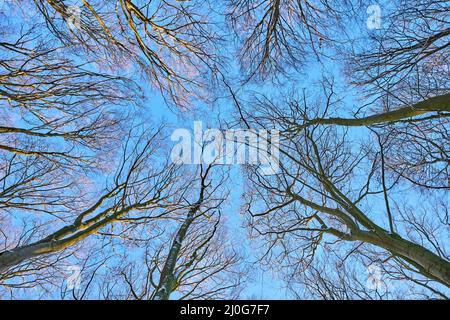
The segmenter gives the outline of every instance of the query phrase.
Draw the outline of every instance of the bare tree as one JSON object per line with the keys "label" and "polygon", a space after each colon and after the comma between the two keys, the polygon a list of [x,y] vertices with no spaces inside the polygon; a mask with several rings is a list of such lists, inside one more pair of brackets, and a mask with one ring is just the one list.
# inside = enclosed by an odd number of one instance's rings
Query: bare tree
{"label": "bare tree", "polygon": [[120,0],[106,3],[102,1],[82,1],[75,14],[68,1],[56,0],[39,0],[34,1],[48,28],[64,45],[82,49],[86,54],[113,66],[118,63],[127,65],[146,74],[149,81],[167,98],[167,102],[172,103],[182,108],[189,108],[193,99],[208,97],[207,85],[220,63],[217,46],[221,38],[215,30],[214,23],[210,17],[214,12],[208,9],[209,3],[205,0],[182,2],[169,0],[159,1],[142,1]]}
{"label": "bare tree", "polygon": [[[412,210],[411,205],[415,200],[402,197],[408,192],[401,190],[409,183],[397,175],[390,175],[386,165],[385,142],[376,131],[368,137],[368,141],[352,139],[345,127],[310,125],[298,131],[295,125],[336,107],[340,100],[333,97],[332,91],[325,98],[312,104],[306,97],[299,99],[289,99],[279,104],[264,98],[259,100],[260,104],[253,103],[254,109],[245,114],[246,121],[254,128],[280,129],[283,137],[280,148],[282,153],[281,172],[273,176],[261,175],[258,170],[251,170],[248,176],[253,186],[248,194],[246,209],[250,216],[250,227],[255,236],[267,242],[267,250],[262,257],[286,261],[286,269],[296,273],[306,269],[314,259],[314,255],[320,249],[324,242],[334,238],[336,244],[347,241],[368,244],[377,248],[374,260],[396,262],[406,275],[403,279],[413,278],[419,282],[433,283],[449,287],[450,266],[445,248],[445,235],[449,224],[446,218],[445,194],[436,191],[426,204],[422,203],[419,210]],[[355,149],[354,143],[364,144]]]}
{"label": "bare tree", "polygon": [[323,50],[325,46],[329,47],[335,44],[338,38],[332,31],[340,30],[340,26],[350,14],[362,6],[362,1],[337,1],[333,2],[318,0],[296,1],[274,0],[234,0],[229,3],[227,17],[237,37],[240,41],[239,56],[242,67],[242,71],[247,78],[268,78],[283,74],[290,73],[291,69],[298,70],[313,58],[319,58],[323,55],[329,55]]}
{"label": "bare tree", "polygon": [[175,201],[167,207],[162,220],[143,222],[139,220],[133,221],[134,226],[143,226],[142,230],[133,236],[128,232],[123,235],[120,247],[133,243],[133,255],[126,250],[117,257],[116,262],[108,261],[108,271],[90,283],[88,271],[84,276],[87,287],[77,290],[86,293],[88,286],[104,284],[98,291],[107,299],[165,300],[170,299],[213,299],[229,297],[237,297],[240,291],[243,272],[239,253],[227,236],[221,217],[221,208],[227,197],[227,192],[223,187],[225,176],[216,171],[222,169],[212,164],[207,166],[202,165],[194,172],[184,172],[188,182],[176,197]]}
{"label": "bare tree", "polygon": [[[185,169],[171,164],[165,152],[163,129],[149,130],[146,115],[138,109],[147,91],[140,89],[150,82],[167,104],[185,111],[197,101],[211,103],[223,93],[213,90],[219,73],[238,111],[239,121],[249,129],[276,129],[281,132],[279,173],[266,176],[253,165],[247,167],[243,210],[247,215],[251,237],[263,244],[260,262],[280,271],[295,297],[334,299],[447,298],[450,279],[448,244],[449,137],[448,128],[450,116],[448,3],[436,0],[394,1],[381,7],[381,29],[365,28],[367,1],[287,0],[233,0],[214,8],[208,0],[174,1],[117,0],[113,1],[13,0],[0,8],[0,269],[0,292],[12,298],[32,293],[37,297],[54,297],[55,287],[60,287],[60,298],[149,299],[204,299],[238,297],[242,278],[241,257],[226,233],[223,215],[228,197],[225,175],[216,165]],[[342,86],[324,75],[318,87],[308,83],[309,90],[298,91],[297,76],[316,67],[325,74],[335,74]],[[364,271],[377,264],[387,288],[369,288]],[[65,269],[76,264],[84,278],[76,289],[67,287]],[[239,71],[233,69],[231,52],[238,52]],[[296,90],[286,90],[290,81]],[[234,43],[225,47],[223,38]]]}
{"label": "bare tree", "polygon": [[[32,269],[37,265],[46,264],[51,255],[70,248],[88,237],[96,234],[113,222],[137,219],[151,219],[159,215],[158,209],[163,208],[169,201],[176,188],[175,169],[173,165],[167,164],[160,167],[155,166],[155,159],[151,159],[155,151],[156,135],[161,131],[157,130],[152,136],[145,135],[135,138],[130,135],[123,150],[121,162],[118,166],[115,174],[109,181],[103,192],[86,204],[68,212],[61,205],[61,212],[49,212],[55,218],[51,220],[45,219],[41,220],[40,224],[34,227],[30,236],[20,238],[15,243],[10,241],[5,237],[5,250],[0,253],[0,267],[3,281]],[[45,237],[39,229],[44,227],[50,231]],[[8,234],[8,230],[2,230],[3,235]]]}
{"label": "bare tree", "polygon": [[2,51],[0,68],[2,73],[0,87],[2,110],[2,117],[0,150],[20,156],[38,157],[62,165],[78,165],[88,163],[93,154],[108,150],[108,146],[115,144],[111,137],[119,136],[120,127],[119,122],[124,118],[123,108],[134,103],[139,103],[139,99],[134,98],[129,94],[137,94],[139,88],[131,81],[121,77],[93,71],[88,63],[75,64],[73,60],[64,57],[65,48],[55,47],[44,39],[36,40],[36,33],[31,26],[28,30],[5,37],[5,41],[0,44]]}
{"label": "bare tree", "polygon": [[447,47],[449,41],[448,16],[447,3],[440,1],[426,0],[416,1],[394,1],[391,6],[379,7],[382,12],[381,29],[369,30],[362,34],[361,39],[353,42],[351,46],[345,46],[341,51],[346,58],[347,68],[350,83],[355,84],[357,89],[368,95],[370,99],[356,109],[353,116],[359,119],[336,119],[324,120],[323,123],[346,125],[362,125],[389,124],[401,122],[421,121],[427,119],[443,118],[448,117],[449,109],[449,84],[448,70],[449,60]]}
{"label": "bare tree", "polygon": [[[240,278],[237,269],[233,275],[232,266],[238,262],[238,255],[231,248],[221,247],[221,242],[225,240],[224,235],[218,231],[221,215],[219,209],[226,197],[216,195],[218,189],[224,183],[223,178],[215,182],[216,186],[212,185],[213,179],[207,180],[214,165],[200,166],[200,183],[198,199],[188,206],[188,212],[175,234],[159,275],[159,280],[152,298],[159,300],[167,300],[174,291],[178,289],[181,299],[188,298],[206,298],[223,297],[225,292],[232,292],[239,284]],[[227,272],[232,273],[227,276]]]}
{"label": "bare tree", "polygon": [[[383,6],[382,11],[382,29],[369,32],[358,48],[349,56],[353,72],[357,73],[355,82],[362,85],[373,84],[377,91],[384,92],[397,89],[405,89],[405,85],[415,87],[417,79],[426,83],[427,91],[436,90],[443,92],[448,91],[448,77],[445,71],[448,67],[448,39],[450,32],[448,25],[448,4],[444,1],[427,0],[407,1],[393,1],[392,6]],[[429,81],[432,77],[436,81]]]}

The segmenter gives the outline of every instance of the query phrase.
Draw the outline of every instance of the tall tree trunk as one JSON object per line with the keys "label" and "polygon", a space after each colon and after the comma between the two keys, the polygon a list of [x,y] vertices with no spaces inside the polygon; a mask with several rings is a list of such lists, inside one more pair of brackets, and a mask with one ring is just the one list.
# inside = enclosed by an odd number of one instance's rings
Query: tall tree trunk
{"label": "tall tree trunk", "polygon": [[372,244],[385,249],[395,255],[406,260],[417,268],[422,275],[434,279],[447,286],[450,287],[450,262],[434,253],[424,247],[403,238],[396,234],[389,234],[385,232],[360,231],[353,235],[352,239],[361,241]]}
{"label": "tall tree trunk", "polygon": [[[0,274],[4,273],[10,268],[20,264],[25,261],[47,254],[56,253],[76,244],[90,235],[95,233],[104,226],[113,221],[115,217],[107,217],[86,227],[79,225],[66,226],[49,236],[39,241],[26,245],[17,247],[11,250],[5,251],[0,253]],[[62,237],[66,235],[70,235],[64,238]]]}
{"label": "tall tree trunk", "polygon": [[363,126],[374,125],[384,123],[388,123],[406,119],[432,112],[450,112],[450,93],[444,95],[433,97],[410,106],[405,106],[396,110],[360,118],[321,118],[313,119],[308,122],[308,125],[322,124],[327,125],[356,126]]}
{"label": "tall tree trunk", "polygon": [[154,298],[156,300],[168,300],[171,294],[176,287],[176,280],[175,269],[176,265],[182,245],[183,241],[184,241],[189,228],[193,221],[195,213],[199,210],[201,201],[199,201],[190,209],[185,219],[179,228],[172,243],[168,254],[162,271],[160,277],[159,283]]}

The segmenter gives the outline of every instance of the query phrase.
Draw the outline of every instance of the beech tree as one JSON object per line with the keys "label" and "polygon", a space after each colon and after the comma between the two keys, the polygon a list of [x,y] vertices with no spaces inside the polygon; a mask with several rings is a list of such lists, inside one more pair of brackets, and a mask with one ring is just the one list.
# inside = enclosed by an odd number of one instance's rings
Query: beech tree
{"label": "beech tree", "polygon": [[[326,272],[321,261],[325,259],[323,252],[339,251],[340,265],[351,256],[367,267],[374,262],[379,264],[388,279],[405,281],[423,287],[424,292],[416,291],[417,296],[446,298],[450,263],[446,252],[448,179],[448,118],[449,112],[447,78],[448,59],[446,55],[447,33],[444,21],[448,11],[440,1],[396,2],[393,10],[385,9],[383,16],[384,29],[371,31],[361,42],[347,46],[346,62],[350,83],[356,91],[366,95],[351,107],[344,96],[344,89],[335,87],[335,81],[323,76],[320,86],[308,88],[307,93],[283,90],[273,95],[255,93],[250,96],[250,104],[234,99],[240,111],[241,123],[251,128],[279,129],[283,137],[281,148],[283,159],[280,173],[272,177],[261,176],[257,170],[249,170],[250,185],[245,209],[249,214],[249,226],[256,238],[266,240],[267,250],[262,253],[262,261],[284,262],[273,268],[283,268],[288,284],[301,290],[306,285],[316,289],[313,293],[314,297],[347,299],[352,298],[385,298],[379,292],[373,293],[361,284],[361,279],[344,270]],[[420,203],[420,199],[426,196],[427,201]],[[357,244],[348,246],[342,242]]]}
{"label": "beech tree", "polygon": [[208,98],[208,85],[221,62],[218,47],[221,37],[215,29],[214,22],[206,19],[212,14],[207,0],[181,2],[169,0],[159,1],[142,1],[120,0],[109,2],[84,0],[74,6],[73,2],[62,0],[40,0],[34,2],[45,21],[48,30],[58,38],[63,45],[82,49],[85,54],[112,66],[117,65],[131,68],[145,74],[147,80],[160,91],[167,102],[183,109],[191,107],[193,100]]}
{"label": "beech tree", "polygon": [[[226,178],[223,174],[214,171],[220,170],[215,164],[206,166],[200,165],[198,171],[194,173],[199,178],[194,178],[184,193],[185,202],[181,202],[180,213],[176,212],[174,228],[168,228],[170,233],[160,237],[161,241],[152,241],[145,251],[145,257],[147,272],[143,274],[137,272],[139,265],[132,261],[126,268],[120,268],[120,273],[126,283],[124,298],[166,300],[170,298],[183,299],[213,299],[236,296],[241,288],[241,282],[243,275],[239,253],[227,237],[222,220],[222,206],[227,197],[227,192],[222,186]],[[157,246],[150,246],[156,242]]]}
{"label": "beech tree", "polygon": [[[197,37],[191,37],[190,32],[199,32],[199,37],[208,33],[201,22],[196,22],[188,6],[175,6],[165,2],[155,8],[155,13],[162,14],[166,20],[149,21],[131,1],[120,2],[130,29],[118,28],[117,20],[109,21],[117,32],[114,37],[105,21],[111,18],[110,14],[97,13],[92,4],[85,1],[82,8],[90,13],[75,11],[68,1],[37,1],[20,4],[29,12],[19,12],[18,3],[12,2],[4,5],[6,19],[2,21],[1,92],[2,114],[1,137],[2,165],[1,189],[2,217],[6,223],[2,227],[1,271],[3,281],[53,265],[52,257],[74,247],[87,237],[98,233],[113,222],[126,218],[139,211],[153,209],[163,205],[175,187],[174,166],[161,162],[161,167],[149,166],[157,138],[153,136],[134,137],[135,130],[125,129],[124,124],[135,126],[129,119],[134,115],[133,105],[139,105],[141,100],[140,88],[120,71],[111,67],[126,53],[126,61],[138,62],[149,74],[153,82],[161,84],[160,89],[168,92],[175,102],[178,89],[195,83],[194,79],[174,72],[186,72],[186,66],[198,63],[189,57],[203,56],[207,43]],[[159,43],[159,50],[146,45],[137,31],[137,26]],[[104,189],[92,187],[96,178],[110,173],[111,177]],[[161,32],[170,33],[172,38],[185,47],[183,51],[161,36]],[[138,46],[149,61],[145,63],[133,51]],[[123,142],[124,146],[123,155],[117,154],[117,146]],[[17,222],[25,224],[23,230],[10,227]],[[83,57],[77,53],[80,48],[85,50]],[[146,181],[146,191],[138,192]],[[152,34],[147,27],[151,25],[156,34]],[[115,37],[120,38],[126,45],[120,43]],[[175,22],[179,25],[170,30]],[[171,60],[169,67],[165,59]],[[106,69],[101,64],[110,65]]]}
{"label": "beech tree", "polygon": [[[167,126],[156,126],[153,117],[166,107],[174,114],[176,128],[192,116],[205,116],[225,129],[240,126],[250,130],[279,130],[280,170],[267,176],[253,163],[243,167],[244,185],[241,208],[250,236],[260,250],[258,265],[277,270],[294,298],[351,299],[449,298],[450,268],[448,249],[449,134],[450,104],[448,3],[436,0],[394,1],[376,4],[363,0],[301,0],[234,0],[226,2],[158,0],[73,1],[67,0],[10,0],[0,5],[0,288],[2,297],[54,298],[57,291],[62,299],[208,299],[241,297],[245,276],[252,272],[243,267],[247,261],[226,225],[230,216],[238,214],[228,190],[235,186],[226,178],[231,169],[214,164],[176,165],[169,156]],[[66,270],[73,267],[81,274],[68,276]]]}
{"label": "beech tree", "polygon": [[308,63],[312,55],[315,60],[325,54],[323,47],[333,45],[338,39],[332,31],[342,24],[348,16],[363,6],[363,1],[336,1],[332,2],[319,0],[295,1],[271,0],[232,0],[228,6],[227,19],[240,42],[239,51],[239,57],[242,67],[242,73],[247,80],[253,78],[265,79],[288,73],[292,67],[297,70]]}
{"label": "beech tree", "polygon": [[[58,253],[71,247],[88,237],[94,235],[113,222],[140,219],[144,220],[153,218],[151,212],[158,216],[157,210],[167,205],[176,188],[175,170],[172,164],[163,165],[159,168],[149,163],[156,161],[151,157],[155,151],[155,141],[158,131],[150,136],[141,135],[134,144],[131,134],[126,141],[122,155],[122,159],[115,172],[101,193],[89,199],[82,195],[77,201],[86,201],[82,204],[77,202],[77,206],[72,207],[59,203],[57,199],[49,205],[56,207],[48,212],[50,219],[44,215],[47,205],[44,204],[42,209],[33,206],[33,212],[44,214],[38,225],[31,226],[32,230],[22,230],[31,236],[9,239],[8,235],[12,230],[2,230],[4,250],[0,254],[0,268],[3,281],[24,273],[29,270],[33,271],[36,266],[48,263],[48,259],[52,260],[52,254]],[[18,185],[19,189],[34,188],[40,188],[32,181],[22,180],[23,188]],[[51,228],[46,236],[40,236],[47,228],[50,223]],[[9,213],[16,215],[13,207]],[[51,190],[43,191],[53,191],[51,187],[43,185]],[[65,200],[65,193],[60,196]],[[77,196],[68,194],[70,198]],[[34,191],[39,195],[39,189]]]}
{"label": "beech tree", "polygon": [[[256,238],[267,241],[267,252],[263,255],[278,261],[284,257],[288,272],[303,272],[314,259],[315,254],[326,243],[356,242],[359,249],[356,253],[350,248],[348,254],[357,254],[362,251],[373,260],[397,264],[406,275],[403,279],[414,278],[414,281],[423,282],[428,286],[430,281],[448,286],[450,265],[445,247],[445,235],[448,228],[446,198],[446,192],[438,191],[448,189],[446,167],[435,176],[442,179],[433,182],[434,186],[427,187],[427,181],[420,182],[404,178],[410,164],[392,161],[388,157],[396,149],[388,144],[393,143],[385,133],[370,128],[366,139],[351,139],[348,127],[309,123],[300,129],[296,124],[323,117],[319,115],[335,108],[340,102],[330,87],[324,86],[323,98],[315,102],[305,97],[283,101],[260,98],[251,111],[244,114],[247,123],[253,128],[279,129],[283,138],[280,144],[281,160],[281,172],[271,177],[261,175],[258,170],[250,170],[249,175],[250,182],[246,208],[250,216],[249,225]],[[426,204],[417,204],[406,196],[409,192],[401,190],[407,186],[413,189],[437,190],[428,194]],[[362,250],[369,245],[382,249],[370,254]],[[355,150],[352,146],[355,142],[362,146]],[[421,163],[425,167],[436,163]],[[397,163],[405,167],[395,168]],[[418,274],[419,281],[412,274]]]}
{"label": "beech tree", "polygon": [[[173,203],[163,209],[157,219],[143,219],[139,218],[126,221],[132,228],[123,233],[112,251],[111,244],[103,250],[109,256],[98,262],[94,258],[90,265],[102,265],[107,268],[101,273],[96,267],[82,270],[83,280],[79,287],[72,291],[72,297],[76,299],[92,298],[115,299],[159,300],[176,299],[211,299],[229,297],[237,297],[242,287],[242,280],[245,274],[239,250],[228,236],[223,221],[223,203],[226,199],[228,192],[224,186],[227,173],[218,166],[213,164],[182,172],[189,178],[173,199]],[[69,290],[63,289],[63,298],[71,298]],[[129,254],[132,247],[133,255]]]}

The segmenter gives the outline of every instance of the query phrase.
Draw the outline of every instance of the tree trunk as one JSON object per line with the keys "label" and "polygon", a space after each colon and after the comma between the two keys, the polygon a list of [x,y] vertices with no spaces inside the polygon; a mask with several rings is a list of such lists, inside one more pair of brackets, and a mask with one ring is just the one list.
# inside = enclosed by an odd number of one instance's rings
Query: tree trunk
{"label": "tree trunk", "polygon": [[160,277],[159,283],[155,295],[154,300],[168,300],[171,294],[176,287],[176,276],[174,273],[178,256],[185,238],[188,230],[194,219],[194,215],[200,207],[200,205],[198,202],[194,207],[190,209],[185,220],[183,222],[176,234],[171,246],[162,271]]}
{"label": "tree trunk", "polygon": [[330,125],[353,126],[365,126],[383,123],[388,123],[410,118],[416,116],[425,114],[431,112],[441,112],[445,111],[450,112],[450,94],[446,94],[444,95],[438,96],[422,101],[411,106],[407,106],[391,111],[360,118],[321,118],[313,119],[307,124],[312,125],[319,124]]}
{"label": "tree trunk", "polygon": [[396,234],[392,235],[384,232],[380,232],[360,231],[354,235],[354,239],[372,244],[385,249],[397,256],[404,259],[415,266],[422,274],[450,287],[450,262],[425,248],[408,240],[402,238]]}

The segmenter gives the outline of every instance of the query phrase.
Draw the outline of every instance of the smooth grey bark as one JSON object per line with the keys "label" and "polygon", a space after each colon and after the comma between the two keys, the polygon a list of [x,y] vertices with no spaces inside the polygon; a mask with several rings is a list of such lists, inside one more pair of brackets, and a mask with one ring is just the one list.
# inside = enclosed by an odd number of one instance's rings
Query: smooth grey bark
{"label": "smooth grey bark", "polygon": [[[47,254],[56,253],[76,244],[114,220],[117,216],[112,217],[106,217],[86,227],[82,224],[78,225],[66,226],[49,236],[39,241],[26,245],[17,247],[11,250],[5,251],[0,253],[0,274],[7,272],[7,270],[25,261]],[[65,237],[62,236],[69,234],[69,236]]]}
{"label": "smooth grey bark", "polygon": [[311,119],[306,125],[314,125],[318,124],[329,125],[352,126],[366,126],[384,123],[390,123],[411,118],[417,116],[426,114],[432,112],[450,112],[450,93],[434,97],[433,97],[410,106],[405,106],[395,110],[383,113],[373,115],[361,118],[323,118]]}
{"label": "smooth grey bark", "polygon": [[56,253],[72,246],[78,243],[87,237],[95,233],[100,229],[113,222],[118,218],[135,209],[148,207],[150,205],[155,203],[155,199],[150,199],[141,203],[138,203],[119,209],[115,207],[111,207],[103,210],[88,219],[84,220],[88,216],[98,210],[105,200],[117,195],[118,192],[122,190],[123,185],[119,185],[117,188],[104,195],[92,206],[77,216],[72,225],[68,225],[61,228],[43,239],[27,245],[19,246],[11,250],[0,252],[0,274],[7,272],[7,270],[16,266],[25,261],[48,254]]}
{"label": "smooth grey bark", "polygon": [[429,250],[424,247],[407,240],[396,234],[390,234],[385,231],[381,232],[377,231],[360,231],[353,235],[351,239],[361,241],[375,245],[384,249],[399,257],[404,259],[413,265],[424,275],[450,287],[450,262]]}

